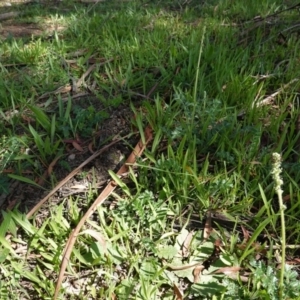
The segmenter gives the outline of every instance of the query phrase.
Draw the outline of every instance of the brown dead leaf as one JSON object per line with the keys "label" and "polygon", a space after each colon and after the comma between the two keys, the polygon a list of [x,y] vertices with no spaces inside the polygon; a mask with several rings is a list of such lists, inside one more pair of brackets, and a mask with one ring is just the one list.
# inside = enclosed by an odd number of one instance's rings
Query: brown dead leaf
{"label": "brown dead leaf", "polygon": [[88,147],[89,151],[93,154],[94,153],[93,146],[93,142],[89,143]]}
{"label": "brown dead leaf", "polygon": [[244,276],[241,276],[239,273],[240,270],[242,270],[242,268],[238,266],[233,266],[229,267],[223,267],[211,273],[212,274],[223,274],[234,280],[241,280],[242,282],[246,282],[248,281],[248,277]]}
{"label": "brown dead leaf", "polygon": [[16,199],[12,199],[14,200],[10,200],[8,203],[8,205],[6,209],[8,211],[13,210],[18,203],[18,200]]}
{"label": "brown dead leaf", "polygon": [[200,280],[201,272],[205,267],[203,265],[199,265],[195,267],[193,271],[194,281],[194,283],[198,283]]}
{"label": "brown dead leaf", "polygon": [[209,237],[212,231],[213,231],[211,219],[211,212],[209,211],[208,210],[207,215],[204,228],[203,235],[204,240],[207,240]]}
{"label": "brown dead leaf", "polygon": [[249,240],[250,236],[250,234],[248,230],[242,225],[241,224],[241,228],[244,236],[244,242],[247,242]]}
{"label": "brown dead leaf", "polygon": [[45,182],[45,181],[48,177],[49,176],[50,176],[53,170],[53,168],[56,164],[59,159],[62,155],[58,156],[50,163],[50,164],[47,169],[40,178],[39,177],[36,181],[38,185],[43,186]]}
{"label": "brown dead leaf", "polygon": [[174,282],[173,287],[174,293],[176,298],[174,299],[179,300],[183,300],[183,294],[175,283]]}
{"label": "brown dead leaf", "polygon": [[215,256],[219,255],[221,251],[221,247],[223,244],[221,240],[222,239],[216,239],[214,243],[215,251]]}
{"label": "brown dead leaf", "polygon": [[53,167],[55,166],[57,162],[61,157],[63,155],[60,155],[56,157],[50,164],[47,170],[49,176],[50,174],[51,176],[52,170],[53,172]]}
{"label": "brown dead leaf", "polygon": [[73,141],[72,144],[76,150],[79,150],[77,151],[83,152],[84,151],[82,147],[75,141]]}

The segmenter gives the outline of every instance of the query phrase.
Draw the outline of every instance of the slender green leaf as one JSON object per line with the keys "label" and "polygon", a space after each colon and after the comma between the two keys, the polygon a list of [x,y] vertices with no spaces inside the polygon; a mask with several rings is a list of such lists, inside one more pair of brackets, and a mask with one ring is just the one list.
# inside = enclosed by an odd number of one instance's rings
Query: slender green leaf
{"label": "slender green leaf", "polygon": [[264,219],[258,226],[251,236],[251,237],[248,241],[245,248],[244,247],[243,252],[239,260],[240,263],[242,263],[245,258],[252,252],[256,250],[254,248],[249,250],[249,249],[252,245],[253,248],[253,243],[255,242],[257,238],[265,228],[267,224],[271,222],[272,221],[271,217],[267,217],[269,218]]}
{"label": "slender green leaf", "polygon": [[15,179],[29,184],[33,185],[42,189],[46,189],[45,188],[37,184],[33,181],[30,179],[26,177],[21,176],[13,174],[9,174],[8,176],[13,179]]}
{"label": "slender green leaf", "polygon": [[29,109],[33,112],[39,124],[49,133],[51,132],[51,126],[50,121],[48,117],[41,108],[32,105],[28,105]]}

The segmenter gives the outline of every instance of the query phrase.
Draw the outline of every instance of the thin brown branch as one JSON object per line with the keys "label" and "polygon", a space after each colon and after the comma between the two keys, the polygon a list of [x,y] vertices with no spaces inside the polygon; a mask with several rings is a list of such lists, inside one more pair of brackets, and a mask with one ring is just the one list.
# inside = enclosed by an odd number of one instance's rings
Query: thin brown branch
{"label": "thin brown branch", "polygon": [[30,218],[43,204],[61,188],[65,183],[72,178],[85,166],[97,157],[106,151],[112,146],[124,138],[119,138],[114,140],[109,144],[105,146],[101,149],[96,152],[87,159],[75,169],[67,176],[62,180],[61,180],[55,188],[45,197],[28,212],[27,217],[28,218]]}
{"label": "thin brown branch", "polygon": [[[81,229],[86,221],[94,212],[98,206],[102,204],[113,191],[117,186],[117,185],[114,181],[110,181],[108,184],[89,209],[72,232],[66,244],[58,278],[53,299],[57,299],[67,266],[69,262],[69,259],[78,235]],[[121,176],[129,171],[129,165],[135,163],[137,157],[141,156],[147,145],[152,139],[152,129],[148,126],[145,130],[145,136],[146,138],[145,145],[140,138],[140,140],[121,168],[118,170],[117,175]]]}

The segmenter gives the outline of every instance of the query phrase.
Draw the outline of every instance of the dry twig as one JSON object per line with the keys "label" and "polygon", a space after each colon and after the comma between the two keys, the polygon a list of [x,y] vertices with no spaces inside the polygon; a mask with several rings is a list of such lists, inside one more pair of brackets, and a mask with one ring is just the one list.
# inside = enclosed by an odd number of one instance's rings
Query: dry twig
{"label": "dry twig", "polygon": [[[63,281],[65,271],[67,267],[71,253],[77,237],[81,229],[86,221],[94,212],[98,206],[102,204],[105,200],[113,191],[117,185],[114,181],[110,181],[106,187],[98,197],[80,221],[76,227],[72,232],[66,244],[58,278],[57,282],[54,296],[53,300],[57,299],[62,281]],[[129,169],[128,165],[135,163],[137,157],[141,156],[148,143],[152,140],[152,130],[149,125],[145,130],[145,138],[146,136],[145,144],[140,140],[126,161],[116,174],[122,177],[122,174],[127,173]]]}

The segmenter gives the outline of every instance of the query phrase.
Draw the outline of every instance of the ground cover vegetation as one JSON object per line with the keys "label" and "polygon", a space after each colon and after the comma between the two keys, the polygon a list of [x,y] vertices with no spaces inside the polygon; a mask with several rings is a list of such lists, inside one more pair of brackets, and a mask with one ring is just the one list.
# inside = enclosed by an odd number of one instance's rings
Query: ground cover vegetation
{"label": "ground cover vegetation", "polygon": [[[300,50],[299,2],[295,1],[264,0],[242,1],[195,1],[191,0],[69,2],[38,1],[19,3],[11,2],[0,8],[2,22],[0,46],[0,202],[2,210],[0,230],[0,299],[142,299],[300,299],[299,264],[300,147],[299,84]],[[99,179],[96,164],[100,159],[114,163],[103,166],[110,178]],[[141,156],[127,158],[134,147],[140,151]],[[109,193],[99,200],[98,196],[108,183]],[[77,179],[77,184],[73,183],[66,188],[72,177]],[[122,170],[118,171],[126,159],[129,163]]]}

